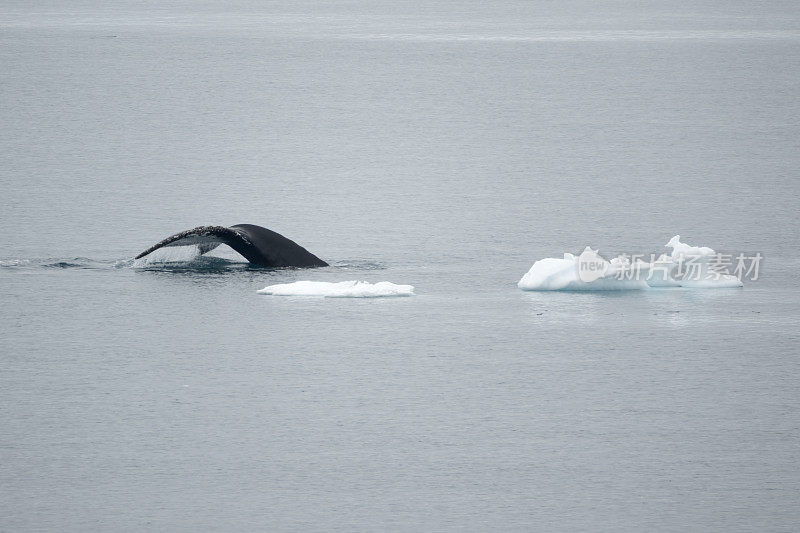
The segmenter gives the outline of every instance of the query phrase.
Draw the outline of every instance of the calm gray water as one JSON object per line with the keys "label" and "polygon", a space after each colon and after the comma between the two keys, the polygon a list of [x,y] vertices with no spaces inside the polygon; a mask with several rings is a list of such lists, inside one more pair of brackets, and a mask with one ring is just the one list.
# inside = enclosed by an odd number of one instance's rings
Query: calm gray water
{"label": "calm gray water", "polygon": [[[88,2],[5,1],[0,8],[0,363],[0,529],[11,531],[383,530],[796,531],[800,526],[800,401],[798,213],[800,158],[800,18],[796,2],[437,2],[421,5],[411,2]],[[658,251],[677,232],[690,244],[765,255],[760,278],[741,289],[590,293],[525,293],[515,285],[535,260],[593,246],[605,254]],[[133,267],[129,258],[163,237],[197,225],[255,223],[281,232],[334,265],[325,269],[272,271],[247,267],[230,254],[177,266]],[[416,285],[416,297],[372,300],[268,297],[255,293],[267,284],[309,279],[386,281]]]}

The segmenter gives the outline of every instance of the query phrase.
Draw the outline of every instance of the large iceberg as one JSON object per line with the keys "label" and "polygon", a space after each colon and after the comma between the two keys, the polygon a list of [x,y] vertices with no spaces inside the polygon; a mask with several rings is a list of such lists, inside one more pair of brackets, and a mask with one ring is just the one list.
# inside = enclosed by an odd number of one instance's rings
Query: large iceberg
{"label": "large iceberg", "polygon": [[652,287],[676,287],[709,288],[742,287],[742,283],[739,278],[720,271],[714,259],[720,256],[712,248],[691,246],[680,241],[680,235],[675,235],[665,246],[673,249],[671,254],[664,254],[648,262],[623,256],[607,261],[588,246],[578,257],[568,252],[561,258],[547,258],[536,261],[530,269],[518,282],[519,289],[537,291],[593,291],[616,290],[640,290]]}
{"label": "large iceberg", "polygon": [[340,282],[300,281],[292,283],[271,285],[257,291],[260,294],[286,296],[313,296],[347,298],[364,298],[410,296],[414,294],[414,287],[410,285],[399,285],[385,281],[373,284],[368,282],[351,280]]}

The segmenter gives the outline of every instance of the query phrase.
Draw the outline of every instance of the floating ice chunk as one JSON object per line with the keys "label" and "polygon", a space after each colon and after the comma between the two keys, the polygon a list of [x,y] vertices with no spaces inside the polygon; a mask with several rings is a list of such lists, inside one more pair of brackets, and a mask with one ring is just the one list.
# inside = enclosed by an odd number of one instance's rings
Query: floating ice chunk
{"label": "floating ice chunk", "polygon": [[368,298],[377,297],[410,296],[414,294],[414,287],[410,285],[399,285],[388,282],[379,282],[374,284],[364,281],[357,281],[353,280],[335,283],[314,281],[300,281],[292,283],[271,285],[257,291],[261,294],[287,296],[314,296],[348,298]]}
{"label": "floating ice chunk", "polygon": [[719,255],[712,248],[692,246],[680,241],[680,236],[675,235],[666,246],[673,249],[671,254],[662,254],[658,259],[647,262],[637,259],[633,263],[627,256],[620,256],[608,261],[599,256],[596,251],[588,247],[578,256],[565,252],[563,259],[548,258],[537,261],[518,283],[518,287],[524,290],[553,291],[637,290],[652,287],[675,287],[708,288],[742,287],[742,283],[737,277],[724,273],[724,266],[718,261]]}
{"label": "floating ice chunk", "polygon": [[[609,263],[600,257],[588,247],[579,258],[569,253],[565,253],[563,259],[553,258],[547,258],[537,261],[518,283],[519,289],[535,291],[554,291],[558,290],[573,291],[634,290],[646,289],[649,285],[642,279],[622,279],[618,274],[624,263],[618,258]],[[582,260],[588,252],[595,254],[591,261]]]}
{"label": "floating ice chunk", "polygon": [[673,249],[671,254],[673,259],[679,259],[682,257],[701,256],[711,256],[715,254],[714,250],[708,247],[696,247],[680,241],[680,235],[674,235],[665,246]]}
{"label": "floating ice chunk", "polygon": [[665,246],[672,248],[671,258],[676,264],[680,264],[681,273],[673,271],[674,278],[682,287],[701,288],[719,288],[742,287],[742,282],[735,276],[720,272],[720,265],[714,259],[719,256],[713,249],[706,247],[698,247],[680,242],[680,235],[675,235]]}

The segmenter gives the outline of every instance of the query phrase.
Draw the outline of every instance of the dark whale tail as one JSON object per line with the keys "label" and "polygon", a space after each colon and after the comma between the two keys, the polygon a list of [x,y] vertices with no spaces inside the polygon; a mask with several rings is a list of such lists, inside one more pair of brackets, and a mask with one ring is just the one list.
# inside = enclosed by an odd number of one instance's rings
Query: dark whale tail
{"label": "dark whale tail", "polygon": [[197,245],[201,254],[209,251],[224,243],[229,246],[255,265],[271,267],[316,267],[329,266],[326,262],[320,259],[293,241],[275,232],[259,226],[247,224],[239,224],[230,227],[216,226],[201,226],[175,234],[159,242],[138,255],[136,259],[141,258],[162,247],[193,245]]}

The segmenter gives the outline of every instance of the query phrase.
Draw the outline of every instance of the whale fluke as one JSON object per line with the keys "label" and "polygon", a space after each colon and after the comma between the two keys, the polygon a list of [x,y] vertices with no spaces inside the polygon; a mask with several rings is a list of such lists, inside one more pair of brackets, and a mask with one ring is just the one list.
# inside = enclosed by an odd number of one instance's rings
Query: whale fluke
{"label": "whale fluke", "polygon": [[162,247],[196,245],[202,255],[222,244],[226,244],[243,256],[252,264],[270,267],[316,267],[329,266],[326,262],[320,259],[293,241],[273,231],[256,225],[239,224],[230,227],[218,226],[201,226],[172,235],[157,243],[138,255],[136,259],[141,258]]}

